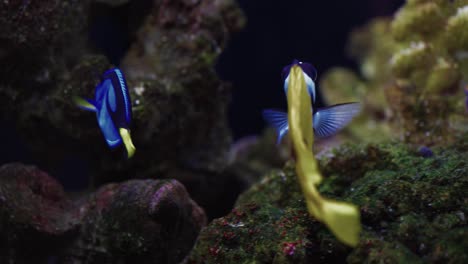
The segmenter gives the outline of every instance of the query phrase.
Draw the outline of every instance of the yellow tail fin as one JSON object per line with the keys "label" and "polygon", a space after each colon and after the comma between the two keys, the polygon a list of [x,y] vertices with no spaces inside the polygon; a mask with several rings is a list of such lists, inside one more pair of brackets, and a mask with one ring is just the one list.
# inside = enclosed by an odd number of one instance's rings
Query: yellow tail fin
{"label": "yellow tail fin", "polygon": [[129,130],[128,130],[124,128],[119,128],[119,132],[122,138],[127,151],[127,157],[130,158],[133,156],[136,150],[136,149],[131,139]]}
{"label": "yellow tail fin", "polygon": [[326,224],[335,236],[344,243],[351,246],[356,246],[359,240],[359,233],[361,229],[360,222],[360,216],[358,208],[352,204],[325,199],[321,196],[316,187],[321,182],[322,177],[318,169],[317,162],[312,152],[313,140],[313,127],[311,98],[307,91],[307,87],[303,75],[302,69],[296,65],[291,68],[290,75],[287,98],[288,98],[288,115],[290,136],[297,159],[296,166],[296,171],[306,202],[309,213],[319,220]]}

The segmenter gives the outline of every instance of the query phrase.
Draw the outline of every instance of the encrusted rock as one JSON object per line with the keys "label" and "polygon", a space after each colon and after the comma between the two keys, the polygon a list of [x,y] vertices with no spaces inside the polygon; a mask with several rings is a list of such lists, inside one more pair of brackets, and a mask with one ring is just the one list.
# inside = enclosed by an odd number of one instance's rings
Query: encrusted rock
{"label": "encrusted rock", "polygon": [[5,263],[12,261],[21,263],[46,261],[48,255],[57,253],[55,249],[67,241],[67,236],[71,235],[77,223],[70,218],[70,221],[64,221],[72,207],[63,190],[62,186],[44,172],[32,166],[26,166],[17,163],[0,166],[0,262]]}
{"label": "encrusted rock", "polygon": [[68,198],[59,183],[45,173],[35,167],[18,164],[9,164],[0,168],[0,228],[1,262],[30,263],[46,263],[50,257],[57,256],[60,262],[97,263],[116,263],[130,259],[145,263],[163,262],[176,263],[182,260],[191,249],[200,229],[206,222],[205,213],[189,196],[184,186],[174,180],[133,180],[118,184],[111,184],[101,187],[97,192],[74,199]]}
{"label": "encrusted rock", "polygon": [[155,180],[133,180],[119,184],[113,184],[102,187],[94,194],[84,202],[79,202],[75,212],[82,216],[79,236],[69,245],[63,254],[62,260],[67,263],[71,261],[93,263],[114,263],[129,260],[137,260],[141,263],[152,263],[159,262],[176,263],[182,260],[190,250],[201,228],[206,222],[204,211],[190,199],[184,187],[178,182],[174,180],[159,181]]}
{"label": "encrusted rock", "polygon": [[[125,160],[122,149],[110,150],[107,146],[93,114],[79,109],[73,102],[73,96],[92,98],[103,71],[113,67],[106,57],[89,48],[85,30],[90,17],[91,1],[0,1],[0,49],[0,64],[9,65],[0,69],[0,103],[1,117],[13,123],[21,139],[28,147],[36,163],[48,171],[54,171],[70,156],[88,165],[90,181],[96,187],[104,183],[128,180],[134,176],[140,178],[175,178],[187,185],[191,184],[190,193],[201,201],[207,201],[223,195],[224,190],[210,187],[230,185],[231,181],[224,172],[229,165],[230,134],[227,122],[227,107],[230,97],[231,85],[219,79],[214,69],[214,64],[229,40],[231,34],[241,29],[246,20],[234,0],[162,1],[146,1],[140,6],[129,1],[128,16],[133,23],[130,30],[135,30],[140,25],[139,33],[131,32],[133,42],[120,65],[127,78],[133,106],[133,123],[130,132],[137,151],[133,159]],[[21,42],[20,34],[25,34],[26,42]],[[126,1],[105,1],[119,4]],[[224,210],[232,204],[222,204]],[[239,192],[230,195],[235,198]]]}
{"label": "encrusted rock", "polygon": [[411,148],[403,144],[390,143],[374,145],[347,145],[335,150],[332,157],[320,161],[325,178],[319,190],[324,196],[352,202],[360,207],[363,230],[357,248],[349,248],[337,241],[324,225],[313,219],[308,213],[296,177],[293,164],[287,164],[283,170],[275,170],[239,198],[235,208],[227,216],[215,220],[203,229],[187,263],[249,263],[253,262],[272,263],[372,263],[376,262],[403,263],[451,262],[462,263],[468,261],[468,255],[466,251],[468,223],[465,217],[468,206],[465,191],[468,187],[468,168],[465,158],[468,154],[467,133],[452,145],[432,149],[433,156],[422,156],[417,148]]}

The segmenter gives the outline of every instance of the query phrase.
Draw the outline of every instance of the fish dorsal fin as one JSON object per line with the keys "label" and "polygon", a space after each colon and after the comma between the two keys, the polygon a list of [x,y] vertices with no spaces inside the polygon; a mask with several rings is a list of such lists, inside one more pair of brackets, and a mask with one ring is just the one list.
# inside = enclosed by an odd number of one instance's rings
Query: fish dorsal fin
{"label": "fish dorsal fin", "polygon": [[276,129],[278,134],[277,143],[278,144],[280,143],[282,138],[287,134],[288,130],[288,118],[287,113],[276,110],[271,109],[267,109],[263,111],[263,116],[266,122],[272,126]]}
{"label": "fish dorsal fin", "polygon": [[123,97],[125,112],[125,117],[127,122],[130,123],[132,118],[132,114],[131,110],[132,110],[129,92],[128,90],[126,81],[120,69],[116,68],[115,67],[114,71],[117,77],[119,83],[119,87],[122,95]]}
{"label": "fish dorsal fin", "polygon": [[313,121],[314,121],[314,134],[321,138],[328,137],[335,134],[349,123],[360,111],[360,103],[344,103],[319,109],[314,115]]}

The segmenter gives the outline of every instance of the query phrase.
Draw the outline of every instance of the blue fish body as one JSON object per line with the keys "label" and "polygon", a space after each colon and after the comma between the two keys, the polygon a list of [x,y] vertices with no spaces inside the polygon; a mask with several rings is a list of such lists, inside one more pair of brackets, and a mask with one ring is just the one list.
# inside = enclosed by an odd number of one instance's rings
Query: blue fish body
{"label": "blue fish body", "polygon": [[287,95],[287,91],[289,83],[289,78],[290,70],[294,65],[298,65],[302,70],[304,75],[304,79],[306,83],[308,91],[313,100],[313,102],[315,102],[316,94],[315,85],[315,81],[317,77],[317,72],[313,65],[309,63],[299,61],[299,60],[295,59],[291,64],[284,67],[282,73],[282,78],[284,85],[284,90]]}
{"label": "blue fish body", "polygon": [[76,102],[79,107],[86,110],[96,112],[98,124],[103,134],[107,144],[111,148],[115,148],[125,143],[129,156],[133,155],[134,148],[129,135],[129,130],[132,120],[132,107],[126,81],[121,71],[117,68],[113,68],[104,73],[98,86],[96,87],[94,100],[88,99],[82,99],[78,98]]}

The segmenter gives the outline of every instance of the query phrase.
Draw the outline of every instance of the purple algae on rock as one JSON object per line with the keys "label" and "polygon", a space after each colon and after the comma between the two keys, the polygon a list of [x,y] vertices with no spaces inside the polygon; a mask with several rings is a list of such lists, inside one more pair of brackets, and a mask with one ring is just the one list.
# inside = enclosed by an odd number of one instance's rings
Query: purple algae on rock
{"label": "purple algae on rock", "polygon": [[13,261],[21,263],[46,263],[48,258],[55,256],[62,263],[113,263],[125,261],[129,259],[139,259],[141,263],[168,262],[172,263],[181,261],[191,249],[200,229],[207,223],[204,211],[189,196],[184,186],[175,180],[133,180],[117,184],[108,184],[93,193],[84,195],[73,199],[66,195],[60,184],[44,172],[33,166],[27,166],[17,163],[0,166],[0,210],[1,214],[0,225],[0,263]]}

